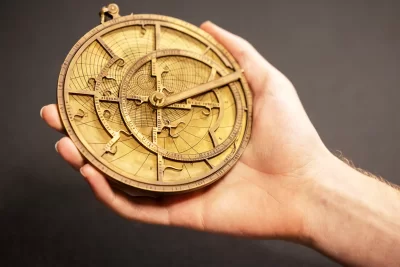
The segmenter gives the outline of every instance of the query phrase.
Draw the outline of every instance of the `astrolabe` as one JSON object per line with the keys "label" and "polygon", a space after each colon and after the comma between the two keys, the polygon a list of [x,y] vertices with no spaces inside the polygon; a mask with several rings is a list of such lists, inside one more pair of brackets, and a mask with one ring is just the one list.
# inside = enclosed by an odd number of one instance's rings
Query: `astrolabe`
{"label": "astrolabe", "polygon": [[111,183],[130,194],[141,195],[190,191],[210,184],[223,176],[237,161],[248,143],[251,131],[252,107],[251,94],[242,71],[232,56],[208,34],[193,25],[175,18],[160,15],[136,14],[120,17],[117,4],[111,4],[101,10],[101,23],[82,37],[73,47],[62,66],[59,78],[57,96],[60,115],[68,135],[86,159],[106,175]]}

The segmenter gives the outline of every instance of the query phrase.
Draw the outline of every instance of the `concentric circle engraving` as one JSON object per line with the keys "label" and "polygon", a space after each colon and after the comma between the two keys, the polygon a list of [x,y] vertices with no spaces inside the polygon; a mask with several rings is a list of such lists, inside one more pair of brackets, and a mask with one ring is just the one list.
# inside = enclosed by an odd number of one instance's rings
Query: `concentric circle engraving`
{"label": "concentric circle engraving", "polygon": [[58,104],[62,120],[68,134],[86,159],[103,172],[124,190],[129,191],[134,188],[149,192],[185,192],[208,185],[225,174],[239,158],[250,138],[252,105],[251,94],[241,69],[228,52],[206,33],[194,26],[177,19],[158,15],[132,15],[115,18],[96,27],[80,39],[70,52],[62,66],[58,84]]}

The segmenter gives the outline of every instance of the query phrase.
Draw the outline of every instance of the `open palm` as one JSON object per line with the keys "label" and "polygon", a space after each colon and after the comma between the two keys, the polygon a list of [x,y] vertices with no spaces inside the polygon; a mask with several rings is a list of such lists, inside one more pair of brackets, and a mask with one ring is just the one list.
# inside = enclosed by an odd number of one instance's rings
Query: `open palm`
{"label": "open palm", "polygon": [[[156,199],[141,197],[131,197],[110,187],[105,177],[89,164],[85,164],[85,160],[69,138],[65,137],[56,144],[56,148],[63,158],[82,173],[87,180],[97,198],[123,217],[149,223],[181,226],[201,230],[257,237],[269,237],[292,238],[302,233],[303,217],[302,203],[306,200],[301,193],[307,190],[311,174],[318,171],[316,162],[323,158],[328,152],[308,118],[290,81],[263,58],[247,41],[220,28],[207,21],[201,27],[223,45],[236,59],[244,70],[245,74],[253,93],[253,122],[252,135],[247,148],[238,162],[224,178],[210,186],[195,192]],[[41,116],[52,128],[63,131],[56,105],[52,104],[44,107],[41,111]]]}

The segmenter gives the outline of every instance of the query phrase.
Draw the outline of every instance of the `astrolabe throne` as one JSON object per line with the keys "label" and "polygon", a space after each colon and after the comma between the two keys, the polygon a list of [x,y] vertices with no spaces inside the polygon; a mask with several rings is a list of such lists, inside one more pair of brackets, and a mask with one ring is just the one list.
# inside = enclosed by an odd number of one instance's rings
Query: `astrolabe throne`
{"label": "astrolabe throne", "polygon": [[86,159],[108,177],[112,185],[134,195],[142,195],[190,191],[210,184],[223,176],[238,160],[250,138],[252,109],[251,94],[241,69],[231,55],[209,35],[200,29],[184,21],[162,15],[134,14],[120,17],[118,5],[111,4],[101,10],[101,24],[84,35],[73,47],[62,66],[59,78],[57,94],[59,111],[67,133]]}

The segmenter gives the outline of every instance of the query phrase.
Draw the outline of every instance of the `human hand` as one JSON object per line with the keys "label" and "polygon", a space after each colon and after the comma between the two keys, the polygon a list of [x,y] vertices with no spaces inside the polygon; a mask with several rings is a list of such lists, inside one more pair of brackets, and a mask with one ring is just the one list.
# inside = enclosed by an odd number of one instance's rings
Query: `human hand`
{"label": "human hand", "polygon": [[[76,169],[80,169],[98,199],[122,217],[143,222],[184,227],[200,230],[255,237],[292,239],[301,240],[304,236],[304,216],[307,205],[307,193],[321,167],[323,161],[331,155],[325,147],[307,116],[293,86],[289,80],[262,57],[248,42],[206,21],[201,27],[223,45],[235,57],[245,74],[253,93],[253,125],[251,138],[245,151],[238,162],[222,179],[210,186],[188,194],[168,196],[157,199],[141,197],[131,197],[109,186],[105,176],[89,164],[85,164],[85,160],[68,137],[62,138],[56,145],[56,149],[63,158]],[[44,107],[41,111],[41,116],[53,128],[62,132],[63,130],[56,105],[52,104]]]}

